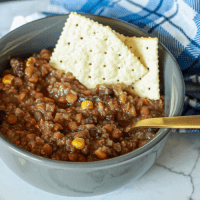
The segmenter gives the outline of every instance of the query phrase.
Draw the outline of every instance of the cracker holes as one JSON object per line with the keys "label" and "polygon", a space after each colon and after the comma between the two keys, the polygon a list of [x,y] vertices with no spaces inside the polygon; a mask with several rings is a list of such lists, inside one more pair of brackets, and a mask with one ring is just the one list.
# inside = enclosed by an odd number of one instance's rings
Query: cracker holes
{"label": "cracker holes", "polygon": [[78,24],[75,25],[78,26]]}
{"label": "cracker holes", "polygon": [[130,50],[132,47],[133,46],[130,46]]}
{"label": "cracker holes", "polygon": [[103,65],[103,67],[106,67],[106,65]]}
{"label": "cracker holes", "polygon": [[137,58],[140,60],[140,57]]}
{"label": "cracker holes", "polygon": [[131,70],[134,71],[134,69]]}
{"label": "cracker holes", "polygon": [[121,54],[118,55],[121,56]]}
{"label": "cracker holes", "polygon": [[92,50],[89,51],[92,52]]}
{"label": "cracker holes", "polygon": [[150,90],[150,87],[147,89]]}
{"label": "cracker holes", "polygon": [[80,37],[81,41],[83,38],[84,37]]}
{"label": "cracker holes", "polygon": [[68,45],[70,45],[70,42],[68,42]]}
{"label": "cracker holes", "polygon": [[103,40],[107,41],[107,37],[106,39]]}
{"label": "cracker holes", "polygon": [[116,81],[119,82],[119,79]]}
{"label": "cracker holes", "polygon": [[149,66],[148,69],[149,71]]}
{"label": "cracker holes", "polygon": [[60,60],[60,63],[62,63],[62,60]]}
{"label": "cracker holes", "polygon": [[138,79],[141,80],[141,78]]}
{"label": "cracker holes", "polygon": [[89,80],[91,77],[92,76],[88,76]]}
{"label": "cracker holes", "polygon": [[120,69],[120,67],[117,68]]}
{"label": "cracker holes", "polygon": [[92,65],[92,63],[89,63],[89,65]]}
{"label": "cracker holes", "polygon": [[147,50],[150,48],[146,47]]}
{"label": "cracker holes", "polygon": [[107,54],[107,52],[104,52],[104,54]]}
{"label": "cracker holes", "polygon": [[102,79],[105,80],[105,78]]}
{"label": "cracker holes", "polygon": [[93,32],[94,36],[96,33],[97,32]]}
{"label": "cracker holes", "polygon": [[132,88],[133,89],[134,89],[133,85]]}

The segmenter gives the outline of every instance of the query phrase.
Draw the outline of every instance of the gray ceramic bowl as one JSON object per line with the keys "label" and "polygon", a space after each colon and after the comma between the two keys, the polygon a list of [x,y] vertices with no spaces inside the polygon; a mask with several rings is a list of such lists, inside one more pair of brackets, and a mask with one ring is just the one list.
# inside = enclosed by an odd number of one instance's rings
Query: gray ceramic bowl
{"label": "gray ceramic bowl", "polygon": [[[158,134],[149,142],[140,148],[123,156],[107,160],[87,163],[78,163],[57,161],[44,158],[34,155],[19,148],[13,144],[0,133],[0,156],[7,166],[22,179],[34,186],[45,191],[61,195],[72,196],[92,196],[110,192],[123,186],[133,179],[136,179],[143,175],[154,163],[160,154],[164,147],[171,129],[160,129]],[[68,15],[56,16],[43,19],[27,24],[11,32],[0,40],[0,72],[6,69],[9,56],[26,56],[45,48],[52,48],[56,43]],[[180,69],[173,57],[163,45],[159,44],[159,54],[161,85],[161,89],[165,97],[165,110],[166,116],[171,116],[180,115],[183,106],[184,96],[184,83]],[[109,25],[110,27],[118,32],[128,36],[149,36],[145,33],[132,25],[117,20],[91,15],[86,16],[105,25]]]}

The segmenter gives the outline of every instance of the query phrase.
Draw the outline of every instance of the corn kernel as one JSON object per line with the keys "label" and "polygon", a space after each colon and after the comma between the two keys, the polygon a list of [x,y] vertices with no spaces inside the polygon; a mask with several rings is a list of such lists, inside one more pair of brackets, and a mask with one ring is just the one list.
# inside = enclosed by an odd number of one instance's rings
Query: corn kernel
{"label": "corn kernel", "polygon": [[76,148],[79,149],[83,149],[85,146],[85,140],[83,138],[79,138],[77,137],[72,141],[72,145]]}
{"label": "corn kernel", "polygon": [[26,67],[30,66],[31,65],[35,65],[33,64],[37,61],[36,60],[34,57],[30,57],[27,61],[26,63]]}
{"label": "corn kernel", "polygon": [[12,85],[12,82],[14,78],[14,76],[10,74],[6,75],[5,75],[2,80],[2,83],[5,84]]}
{"label": "corn kernel", "polygon": [[83,101],[81,104],[81,106],[82,110],[89,109],[93,109],[93,103],[90,101]]}
{"label": "corn kernel", "polygon": [[107,158],[107,154],[101,150],[103,149],[101,147],[99,148],[93,153],[97,154],[95,155],[101,159],[106,159]]}

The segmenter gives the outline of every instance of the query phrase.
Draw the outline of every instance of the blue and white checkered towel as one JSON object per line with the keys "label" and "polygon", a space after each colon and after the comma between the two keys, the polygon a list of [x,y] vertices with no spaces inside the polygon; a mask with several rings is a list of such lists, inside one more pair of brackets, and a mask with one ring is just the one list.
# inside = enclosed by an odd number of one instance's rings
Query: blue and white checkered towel
{"label": "blue and white checkered towel", "polygon": [[[158,37],[159,41],[161,42],[169,49],[176,59],[182,70],[186,82],[192,83],[195,88],[192,92],[190,89],[194,87],[188,87],[188,91],[186,91],[185,104],[182,115],[200,115],[200,92],[198,92],[198,86],[200,83],[200,62],[200,0],[140,0],[142,1],[134,0],[50,0],[50,4],[53,5],[60,6],[67,13],[74,11],[81,13],[86,13],[104,16],[119,19],[135,25],[149,34],[154,37]],[[60,13],[45,13],[41,13],[46,16],[60,14]],[[196,132],[200,130],[191,130]],[[184,132],[188,130],[180,130]]]}

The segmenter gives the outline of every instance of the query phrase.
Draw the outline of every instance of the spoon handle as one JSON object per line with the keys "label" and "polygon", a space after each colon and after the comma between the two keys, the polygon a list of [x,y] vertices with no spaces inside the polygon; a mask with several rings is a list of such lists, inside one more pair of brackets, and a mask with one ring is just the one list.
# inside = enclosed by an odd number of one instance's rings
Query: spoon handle
{"label": "spoon handle", "polygon": [[171,117],[153,118],[141,120],[135,123],[131,128],[140,127],[144,127],[161,128],[176,128],[180,129],[184,128],[191,129],[200,128],[200,115],[192,116],[181,116]]}

